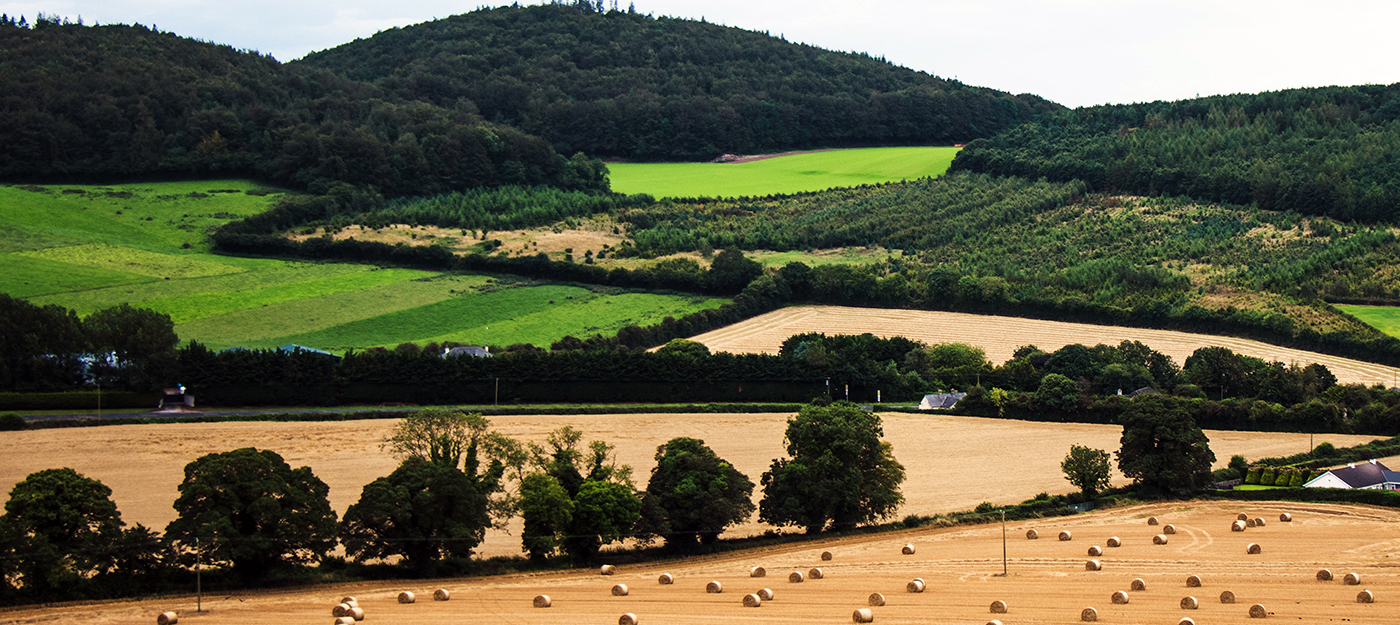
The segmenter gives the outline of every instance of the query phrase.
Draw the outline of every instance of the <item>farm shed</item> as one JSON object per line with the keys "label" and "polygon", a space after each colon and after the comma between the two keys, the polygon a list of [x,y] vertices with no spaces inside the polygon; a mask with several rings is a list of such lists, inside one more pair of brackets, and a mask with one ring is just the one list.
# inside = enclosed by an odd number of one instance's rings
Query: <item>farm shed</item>
{"label": "farm shed", "polygon": [[1400,490],[1400,473],[1390,470],[1382,464],[1373,459],[1366,463],[1350,464],[1346,467],[1333,469],[1305,483],[1303,487],[1314,488],[1373,489]]}
{"label": "farm shed", "polygon": [[920,410],[941,409],[950,409],[954,407],[958,401],[965,397],[967,393],[938,393],[936,394],[929,394],[924,396],[918,407]]}
{"label": "farm shed", "polygon": [[467,356],[482,358],[488,358],[492,357],[488,347],[468,346],[462,346],[445,350],[443,354],[443,358]]}

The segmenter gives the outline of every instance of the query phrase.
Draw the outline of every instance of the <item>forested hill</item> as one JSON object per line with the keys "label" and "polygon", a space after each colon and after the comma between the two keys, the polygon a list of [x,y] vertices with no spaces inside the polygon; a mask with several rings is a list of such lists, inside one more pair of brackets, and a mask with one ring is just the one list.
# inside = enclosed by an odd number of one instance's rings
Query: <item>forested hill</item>
{"label": "forested hill", "polygon": [[0,179],[27,181],[246,173],[283,185],[346,197],[371,199],[376,195],[428,195],[474,187],[507,184],[550,184],[566,188],[600,188],[606,185],[602,163],[579,157],[568,161],[543,140],[505,126],[484,122],[471,108],[444,108],[421,102],[403,102],[380,89],[305,65],[283,65],[270,57],[135,26],[119,25],[88,27],[47,18],[28,28],[6,18],[0,25]]}
{"label": "forested hill", "polygon": [[602,11],[585,1],[573,3],[487,9],[385,32],[309,56],[296,64],[334,70],[352,79],[372,82],[400,96],[450,106],[471,101],[484,117],[551,140],[560,152],[656,160],[708,160],[722,153],[761,153],[802,148],[963,142],[1017,125],[1059,106],[1032,95],[1019,96],[942,79],[866,56],[795,44],[767,34],[685,19],[657,18],[630,11]]}
{"label": "forested hill", "polygon": [[1054,113],[985,140],[973,142],[955,160],[952,169],[1065,181],[1080,179],[1097,190],[1142,195],[1184,195],[1203,200],[1243,205],[1368,222],[1392,221],[1400,217],[1400,88],[1400,84],[1333,87],[1212,97],[1181,101],[1092,107]]}

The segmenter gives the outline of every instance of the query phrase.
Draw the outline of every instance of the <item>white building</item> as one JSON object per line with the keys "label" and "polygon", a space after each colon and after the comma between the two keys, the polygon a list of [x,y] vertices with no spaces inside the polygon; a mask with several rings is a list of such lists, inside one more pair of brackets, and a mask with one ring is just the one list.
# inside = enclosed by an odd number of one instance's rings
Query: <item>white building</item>
{"label": "white building", "polygon": [[1346,467],[1333,469],[1305,483],[1303,487],[1318,488],[1369,489],[1400,490],[1400,474],[1390,470],[1372,458],[1368,463],[1350,464]]}

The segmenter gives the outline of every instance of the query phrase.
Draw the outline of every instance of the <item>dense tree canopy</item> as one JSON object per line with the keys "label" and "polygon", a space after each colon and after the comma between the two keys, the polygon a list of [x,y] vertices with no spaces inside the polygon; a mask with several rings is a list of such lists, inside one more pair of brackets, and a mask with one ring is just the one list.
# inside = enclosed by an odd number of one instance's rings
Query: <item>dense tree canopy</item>
{"label": "dense tree canopy", "polygon": [[358,560],[379,559],[396,555],[403,556],[411,566],[421,567],[443,557],[467,558],[483,539],[486,528],[491,525],[486,496],[472,478],[459,469],[442,465],[414,456],[408,458],[389,476],[379,478],[365,486],[358,502],[347,510],[340,526],[340,537],[348,555]]}
{"label": "dense tree canopy", "polygon": [[1135,398],[1120,418],[1123,429],[1120,449],[1117,453],[1118,466],[1121,472],[1139,484],[1151,485],[1164,489],[1189,489],[1199,485],[1204,476],[1208,476],[1215,457],[1209,446],[1209,440],[1195,421],[1184,403],[1179,399],[1155,395],[1147,395]]}
{"label": "dense tree canopy", "polygon": [[657,462],[642,498],[642,518],[638,521],[639,536],[660,536],[670,547],[693,545],[698,540],[703,543],[711,543],[730,525],[746,521],[756,508],[751,499],[754,485],[749,478],[721,458],[701,440],[690,438],[675,438],[658,447],[655,456]]}
{"label": "dense tree canopy", "polygon": [[1072,444],[1069,452],[1062,461],[1061,468],[1067,480],[1081,491],[1084,496],[1091,499],[1099,492],[1107,489],[1110,483],[1111,471],[1109,462],[1110,456],[1106,451]]}
{"label": "dense tree canopy", "polygon": [[554,549],[562,549],[575,563],[592,563],[603,545],[616,542],[629,535],[640,514],[641,502],[634,491],[630,466],[617,464],[612,445],[600,440],[590,441],[586,448],[581,448],[583,433],[569,426],[565,426],[548,434],[545,445],[530,444],[531,461],[535,471],[523,478],[521,492],[521,509],[526,528],[522,538],[523,548],[535,559],[551,555]]}

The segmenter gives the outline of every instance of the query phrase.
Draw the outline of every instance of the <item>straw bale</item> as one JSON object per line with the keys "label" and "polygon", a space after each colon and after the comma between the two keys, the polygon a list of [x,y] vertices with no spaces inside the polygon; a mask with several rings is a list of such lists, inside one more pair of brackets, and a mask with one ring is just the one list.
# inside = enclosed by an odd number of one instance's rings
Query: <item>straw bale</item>
{"label": "straw bale", "polygon": [[986,625],[1003,625],[1003,623],[999,620],[994,620],[987,621]]}
{"label": "straw bale", "polygon": [[910,544],[906,544],[901,550],[902,555],[915,555],[915,549],[914,545]]}
{"label": "straw bale", "polygon": [[820,557],[821,561],[831,561],[833,558],[833,554],[829,551],[823,551]]}
{"label": "straw bale", "polygon": [[769,601],[773,600],[774,595],[772,590],[767,588],[763,588],[755,593],[764,601]]}
{"label": "straw bale", "polygon": [[1189,617],[1184,617],[1179,621],[1178,625],[1195,625],[1195,620]]}
{"label": "straw bale", "polygon": [[1131,581],[1130,590],[1137,591],[1142,591],[1146,590],[1146,585],[1144,580],[1140,578],[1137,578]]}
{"label": "straw bale", "polygon": [[926,587],[924,580],[915,578],[917,579],[912,580],[906,584],[906,591],[909,593],[915,593],[915,594],[924,592]]}
{"label": "straw bale", "polygon": [[1357,596],[1356,601],[1359,603],[1365,603],[1369,604],[1374,602],[1374,596],[1370,590],[1362,590]]}
{"label": "straw bale", "polygon": [[638,619],[636,615],[632,613],[625,613],[619,617],[618,622],[619,625],[638,625]]}
{"label": "straw bale", "polygon": [[1252,618],[1267,618],[1267,613],[1265,607],[1260,604],[1253,604],[1249,610],[1249,616]]}
{"label": "straw bale", "polygon": [[858,623],[870,623],[874,621],[873,612],[868,608],[862,608],[854,611],[852,617],[853,622]]}
{"label": "straw bale", "polygon": [[332,612],[332,617],[342,617],[347,615],[351,607],[344,603],[340,603],[333,607]]}
{"label": "straw bale", "polygon": [[876,592],[878,593],[872,593],[868,598],[868,605],[877,607],[886,605],[886,600],[883,594]]}
{"label": "straw bale", "polygon": [[533,601],[533,606],[536,608],[549,608],[552,604],[551,598],[547,595],[537,595]]}
{"label": "straw bale", "polygon": [[353,618],[347,616],[338,618],[334,621],[334,625],[353,625],[355,622]]}
{"label": "straw bale", "polygon": [[1026,531],[1026,538],[1029,540],[1033,540],[1038,539],[1038,531],[1034,529],[1031,529]]}
{"label": "straw bale", "polygon": [[1063,541],[1070,541],[1072,538],[1072,534],[1067,530],[1065,530],[1058,533],[1058,540]]}
{"label": "straw bale", "polygon": [[1080,620],[1086,622],[1094,622],[1098,620],[1098,615],[1096,610],[1092,607],[1086,607],[1081,611]]}
{"label": "straw bale", "polygon": [[1345,575],[1343,580],[1346,585],[1360,585],[1360,576],[1356,573],[1352,572]]}
{"label": "straw bale", "polygon": [[1284,512],[1279,515],[1279,522],[1292,522],[1292,517],[1291,513]]}
{"label": "straw bale", "polygon": [[1127,593],[1123,591],[1117,591],[1112,594],[1111,599],[1111,603],[1120,605],[1129,603],[1129,597]]}
{"label": "straw bale", "polygon": [[1247,554],[1253,555],[1257,555],[1262,553],[1262,548],[1258,544],[1254,543],[1250,543],[1247,547]]}
{"label": "straw bale", "polygon": [[1106,543],[1108,547],[1113,548],[1117,548],[1121,546],[1121,542],[1119,538],[1115,536],[1112,536],[1107,539]]}
{"label": "straw bale", "polygon": [[1168,540],[1165,534],[1156,534],[1153,539],[1153,545],[1164,545],[1168,544]]}
{"label": "straw bale", "polygon": [[1163,534],[1172,535],[1177,534],[1176,529],[1173,524],[1168,524],[1163,527]]}
{"label": "straw bale", "polygon": [[611,592],[612,596],[626,596],[629,594],[629,590],[626,584],[617,584],[612,587]]}
{"label": "straw bale", "polygon": [[1333,576],[1332,572],[1328,569],[1324,568],[1319,570],[1316,574],[1316,581],[1333,581]]}
{"label": "straw bale", "polygon": [[1253,519],[1256,527],[1266,527],[1266,520],[1261,517]]}
{"label": "straw bale", "polygon": [[814,579],[824,579],[824,574],[822,569],[814,567],[808,571],[807,578]]}
{"label": "straw bale", "polygon": [[751,593],[744,596],[742,600],[743,606],[753,608],[761,607],[762,601],[760,597],[756,594]]}
{"label": "straw bale", "polygon": [[1224,590],[1220,595],[1220,602],[1223,604],[1233,604],[1236,602],[1236,598],[1233,592],[1228,590]]}
{"label": "straw bale", "polygon": [[1247,521],[1250,517],[1245,513],[1239,513],[1237,516],[1237,520],[1243,521]]}
{"label": "straw bale", "polygon": [[398,594],[397,601],[401,604],[413,604],[416,600],[414,593],[410,591],[404,591]]}
{"label": "straw bale", "polygon": [[1236,532],[1242,532],[1246,530],[1247,524],[1243,521],[1237,521],[1232,522],[1231,531]]}
{"label": "straw bale", "polygon": [[1191,575],[1186,578],[1186,587],[1202,587],[1202,582],[1201,578],[1197,575]]}
{"label": "straw bale", "polygon": [[706,592],[709,594],[717,594],[722,593],[722,584],[718,581],[710,581],[706,586]]}
{"label": "straw bale", "polygon": [[663,585],[672,585],[674,582],[674,578],[671,574],[667,573],[662,573],[658,578],[658,584]]}
{"label": "straw bale", "polygon": [[351,618],[357,622],[365,620],[365,613],[362,608],[356,607],[352,607],[347,615],[347,616]]}
{"label": "straw bale", "polygon": [[347,596],[341,599],[341,603],[343,603],[351,607],[358,607],[357,599],[353,596]]}
{"label": "straw bale", "polygon": [[1088,556],[1102,556],[1103,551],[1100,547],[1096,546],[1092,546],[1087,550]]}
{"label": "straw bale", "polygon": [[1257,527],[1257,519],[1251,518],[1245,521],[1247,528]]}
{"label": "straw bale", "polygon": [[1192,596],[1186,596],[1181,599],[1180,604],[1181,609],[1189,609],[1193,610],[1198,609],[1199,605],[1197,599]]}
{"label": "straw bale", "polygon": [[434,601],[446,601],[450,600],[450,594],[448,590],[444,589],[436,589],[433,595]]}
{"label": "straw bale", "polygon": [[751,578],[761,578],[766,576],[766,569],[763,567],[751,567],[749,574]]}
{"label": "straw bale", "polygon": [[799,571],[795,571],[789,574],[789,583],[801,583],[806,579],[803,573]]}
{"label": "straw bale", "polygon": [[600,566],[600,575],[614,575],[616,571],[615,567],[612,565],[605,565]]}
{"label": "straw bale", "polygon": [[1159,525],[1159,521],[1157,517],[1153,516],[1148,518],[1147,523],[1150,526],[1154,526]]}
{"label": "straw bale", "polygon": [[178,615],[174,612],[167,611],[158,615],[157,620],[158,625],[176,625],[178,622]]}
{"label": "straw bale", "polygon": [[1100,561],[1095,559],[1091,559],[1086,561],[1085,566],[1085,571],[1100,571],[1102,566]]}
{"label": "straw bale", "polygon": [[996,600],[991,603],[989,609],[991,613],[998,614],[1003,614],[1007,613],[1008,609],[1007,605],[1004,601]]}

